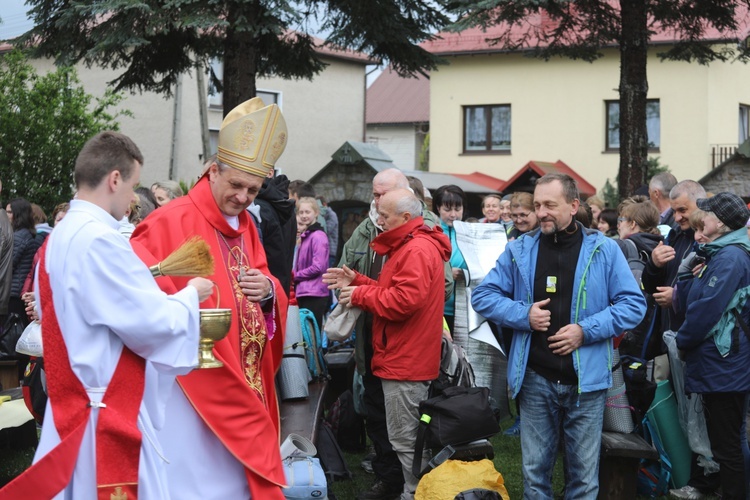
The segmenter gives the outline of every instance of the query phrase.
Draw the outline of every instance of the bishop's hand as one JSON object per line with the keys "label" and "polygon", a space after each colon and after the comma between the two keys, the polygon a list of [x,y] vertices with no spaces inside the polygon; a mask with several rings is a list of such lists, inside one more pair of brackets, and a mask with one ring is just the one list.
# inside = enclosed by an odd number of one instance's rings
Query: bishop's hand
{"label": "bishop's hand", "polygon": [[268,298],[272,291],[271,282],[268,278],[257,269],[250,269],[239,278],[239,284],[244,295],[252,302],[260,302],[265,299]]}

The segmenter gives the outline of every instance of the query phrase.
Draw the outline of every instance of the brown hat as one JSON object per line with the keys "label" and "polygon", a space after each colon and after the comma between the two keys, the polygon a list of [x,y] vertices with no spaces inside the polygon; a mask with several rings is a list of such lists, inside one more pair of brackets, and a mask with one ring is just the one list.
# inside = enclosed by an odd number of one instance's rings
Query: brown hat
{"label": "brown hat", "polygon": [[697,207],[706,212],[712,212],[723,223],[732,230],[737,230],[744,227],[750,218],[750,210],[741,198],[733,193],[725,192],[721,192],[710,198],[704,198],[696,200]]}
{"label": "brown hat", "polygon": [[262,100],[256,97],[236,106],[224,119],[219,133],[218,150],[218,162],[260,177],[266,177],[269,172],[273,170],[276,162],[284,150],[287,143],[287,126],[279,108],[276,104],[265,106]]}

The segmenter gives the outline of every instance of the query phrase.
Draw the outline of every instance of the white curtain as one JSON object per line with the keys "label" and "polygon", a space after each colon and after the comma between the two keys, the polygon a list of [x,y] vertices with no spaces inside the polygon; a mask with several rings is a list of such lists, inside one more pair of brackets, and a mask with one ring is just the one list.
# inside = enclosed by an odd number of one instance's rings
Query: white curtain
{"label": "white curtain", "polygon": [[473,107],[471,108],[466,108],[465,115],[465,128],[466,132],[465,151],[482,150],[487,150],[486,139],[486,123],[485,108],[481,107]]}
{"label": "white curtain", "polygon": [[607,139],[607,149],[617,149],[620,147],[619,124],[619,118],[620,114],[619,107],[619,102],[609,102],[607,105],[608,120]]}
{"label": "white curtain", "polygon": [[647,131],[647,135],[649,146],[649,148],[660,148],[660,101],[649,101],[646,107]]}
{"label": "white curtain", "polygon": [[[646,109],[646,117],[647,139],[649,144],[649,148],[660,148],[660,104],[658,100],[647,102]],[[607,107],[608,118],[607,143],[607,149],[618,149],[620,146],[620,127],[619,123],[620,117],[620,111],[619,102],[608,102]]]}
{"label": "white curtain", "polygon": [[498,106],[492,108],[491,112],[492,116],[491,128],[492,140],[492,150],[510,150],[511,142],[511,110],[510,106]]}

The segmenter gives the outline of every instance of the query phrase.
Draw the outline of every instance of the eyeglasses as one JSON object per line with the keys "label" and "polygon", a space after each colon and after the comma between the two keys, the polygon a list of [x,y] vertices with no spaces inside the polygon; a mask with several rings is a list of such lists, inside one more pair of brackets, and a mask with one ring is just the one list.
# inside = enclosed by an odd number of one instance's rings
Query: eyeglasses
{"label": "eyeglasses", "polygon": [[510,217],[515,220],[520,219],[527,219],[530,214],[530,212],[526,212],[528,213],[511,214]]}
{"label": "eyeglasses", "polygon": [[629,221],[628,220],[628,218],[624,217],[618,217],[617,220],[618,223],[625,222]]}

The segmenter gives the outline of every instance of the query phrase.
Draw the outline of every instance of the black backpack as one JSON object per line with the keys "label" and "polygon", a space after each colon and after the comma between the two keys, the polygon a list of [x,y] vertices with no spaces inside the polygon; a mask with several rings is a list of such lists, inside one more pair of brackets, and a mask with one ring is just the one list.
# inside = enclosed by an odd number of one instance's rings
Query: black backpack
{"label": "black backpack", "polygon": [[360,451],[365,449],[366,445],[366,436],[364,420],[355,410],[353,394],[351,390],[345,390],[338,398],[330,408],[326,417],[326,422],[329,426],[338,444],[343,450],[352,451]]}
{"label": "black backpack", "polygon": [[475,387],[475,375],[472,367],[466,356],[465,351],[459,346],[444,336],[442,339],[440,368],[438,378],[432,381],[428,391],[428,399],[435,397],[443,393],[443,391],[449,387]]}
{"label": "black backpack", "polygon": [[659,308],[651,294],[645,292],[642,283],[642,274],[650,257],[647,252],[638,250],[634,242],[628,239],[619,240],[621,248],[625,255],[630,269],[644,296],[647,306],[645,315],[641,322],[633,329],[625,331],[619,347],[620,355],[627,355],[645,360],[649,360],[663,353],[662,331],[660,331]]}

